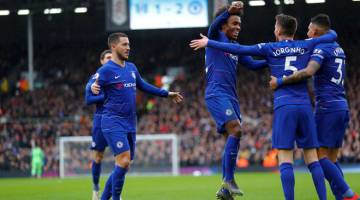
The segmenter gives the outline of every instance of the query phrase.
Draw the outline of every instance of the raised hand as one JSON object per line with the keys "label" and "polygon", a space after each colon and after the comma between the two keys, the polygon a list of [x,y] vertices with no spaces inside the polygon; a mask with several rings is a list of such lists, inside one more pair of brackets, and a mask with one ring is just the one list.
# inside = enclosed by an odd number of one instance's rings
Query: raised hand
{"label": "raised hand", "polygon": [[182,102],[183,98],[183,96],[178,92],[169,92],[168,97],[171,98],[174,103],[178,103]]}
{"label": "raised hand", "polygon": [[243,11],[244,5],[242,1],[236,1],[232,2],[232,3],[229,8],[228,11],[231,14],[238,14],[242,15],[243,13]]}
{"label": "raised hand", "polygon": [[196,39],[191,41],[189,45],[189,46],[195,50],[197,50],[201,48],[205,48],[207,45],[209,39],[207,37],[200,33],[201,39]]}

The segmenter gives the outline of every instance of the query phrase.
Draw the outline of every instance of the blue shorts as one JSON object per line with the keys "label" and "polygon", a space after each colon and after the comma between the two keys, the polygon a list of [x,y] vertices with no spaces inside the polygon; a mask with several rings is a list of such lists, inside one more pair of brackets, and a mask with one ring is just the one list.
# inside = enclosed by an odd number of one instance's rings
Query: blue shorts
{"label": "blue shorts", "polygon": [[339,111],[327,113],[316,113],[315,116],[316,123],[318,136],[318,139],[320,147],[336,148],[340,148],[344,139],[345,132],[349,122],[349,112],[344,110],[345,111]]}
{"label": "blue shorts", "polygon": [[208,110],[212,116],[216,123],[217,127],[217,132],[220,133],[224,133],[226,132],[225,125],[227,122],[234,120],[240,120],[241,122],[241,116],[239,103],[236,101],[229,98],[223,97],[213,97],[205,99],[205,100]]}
{"label": "blue shorts", "polygon": [[121,132],[114,130],[115,131],[104,132],[104,135],[107,142],[112,151],[114,156],[116,156],[124,152],[129,151],[130,151],[130,156],[132,161],[134,159],[136,142],[136,133],[132,132],[129,133],[125,132]]}
{"label": "blue shorts", "polygon": [[102,115],[98,114],[95,114],[94,117],[93,121],[92,136],[92,141],[90,149],[93,150],[101,152],[104,152],[105,149],[108,145],[107,141],[105,139],[101,129],[101,123]]}
{"label": "blue shorts", "polygon": [[314,116],[311,105],[285,105],[278,108],[274,111],[273,127],[272,140],[272,147],[278,149],[294,149],[294,144],[296,140],[297,147],[302,148],[317,148],[318,144],[315,121]]}

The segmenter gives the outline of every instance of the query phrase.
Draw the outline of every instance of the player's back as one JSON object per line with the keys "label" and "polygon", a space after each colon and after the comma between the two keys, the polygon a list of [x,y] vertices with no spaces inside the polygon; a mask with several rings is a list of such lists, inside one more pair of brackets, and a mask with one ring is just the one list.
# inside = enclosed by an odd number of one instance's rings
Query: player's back
{"label": "player's back", "polygon": [[[310,53],[312,52],[312,48],[311,43],[306,40],[284,40],[284,41],[262,44],[266,53],[267,61],[271,71],[271,74],[276,77],[279,78],[290,75],[297,71],[305,68],[310,57]],[[288,85],[284,85],[277,89],[274,93],[274,109],[284,105],[297,104],[310,104],[310,100],[307,89],[307,81],[302,81],[295,84]]]}
{"label": "player's back", "polygon": [[316,99],[316,112],[324,112],[340,110],[348,110],[348,106],[346,98],[344,84],[344,80],[346,69],[345,61],[346,57],[343,50],[338,43],[335,42],[331,43],[325,43],[317,45],[314,50],[312,55],[312,59],[318,62],[321,66],[317,72],[314,77],[314,84]]}
{"label": "player's back", "polygon": [[[237,102],[236,83],[236,77],[238,60],[238,56],[233,54],[212,48],[206,48],[205,58],[206,70],[205,68],[207,85],[205,93],[205,98],[216,96],[226,96],[231,98]],[[218,38],[217,36],[216,40],[221,42],[232,43],[226,36],[223,32],[219,31]]]}

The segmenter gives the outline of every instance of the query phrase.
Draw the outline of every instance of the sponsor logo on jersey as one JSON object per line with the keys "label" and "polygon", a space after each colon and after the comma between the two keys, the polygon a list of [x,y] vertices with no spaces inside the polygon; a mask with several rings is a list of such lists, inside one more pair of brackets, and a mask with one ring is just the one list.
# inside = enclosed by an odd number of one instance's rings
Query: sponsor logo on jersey
{"label": "sponsor logo on jersey", "polygon": [[136,87],[136,83],[118,83],[114,86],[118,89],[122,89],[125,88]]}

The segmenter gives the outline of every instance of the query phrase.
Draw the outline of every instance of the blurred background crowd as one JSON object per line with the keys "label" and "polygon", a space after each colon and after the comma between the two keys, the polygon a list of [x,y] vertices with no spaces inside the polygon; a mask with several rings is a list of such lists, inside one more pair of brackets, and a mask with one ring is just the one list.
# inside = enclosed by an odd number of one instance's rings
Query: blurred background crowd
{"label": "blurred background crowd", "polygon": [[[45,162],[44,173],[58,175],[59,167],[58,137],[63,136],[91,136],[93,106],[86,106],[84,102],[84,90],[86,82],[99,66],[99,53],[106,48],[106,36],[103,35],[95,40],[87,41],[87,39],[67,38],[65,42],[57,41],[50,45],[37,45],[35,49],[35,64],[36,69],[35,90],[30,91],[26,76],[26,47],[19,42],[7,44],[7,48],[0,48],[0,170],[5,171],[20,170],[26,172],[31,169],[31,141],[38,143],[45,153]],[[181,69],[170,86],[173,91],[181,91],[186,100],[176,107],[171,101],[151,96],[138,92],[137,102],[138,118],[138,134],[159,134],[176,133],[180,139],[180,166],[218,166],[221,162],[224,140],[216,131],[215,124],[205,107],[204,100],[205,77],[204,70],[204,51],[194,52],[187,46],[190,40],[197,37],[199,32],[205,33],[206,29],[185,29],[181,31],[171,30],[157,32],[149,31],[128,32],[132,48],[130,60],[136,64],[144,79],[159,86],[158,78],[166,74],[167,67],[176,67]],[[273,166],[276,153],[271,149],[272,105],[272,93],[268,86],[269,75],[268,70],[250,71],[239,65],[238,82],[238,92],[243,120],[243,136],[241,141],[238,167],[255,166]],[[340,158],[341,163],[360,163],[360,43],[357,37],[360,33],[360,24],[343,24],[337,26],[339,41],[347,55],[347,73],[345,85],[350,106],[351,120],[345,136]],[[170,145],[164,145],[158,150],[149,150],[146,142],[137,148],[137,162],[155,162],[162,159],[167,161],[170,154]],[[265,41],[273,41],[271,31],[253,35],[254,28],[244,22],[250,28],[249,32],[244,28],[240,41],[247,44]],[[81,160],[70,164],[74,168],[89,168],[90,156],[88,149],[82,147],[82,151],[74,150],[70,156]],[[295,155],[297,165],[303,164],[301,152],[297,151]],[[305,37],[306,25],[304,21],[299,36]]]}

